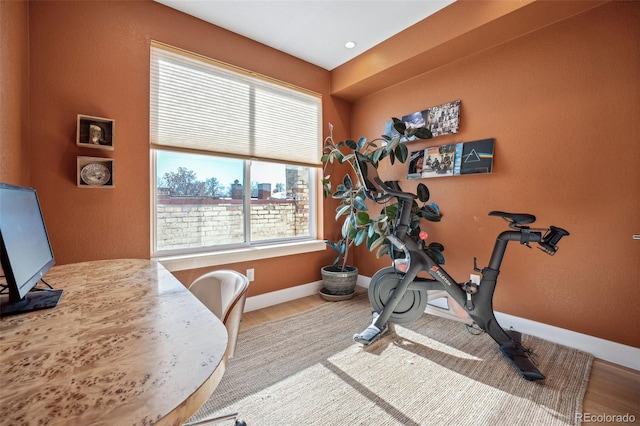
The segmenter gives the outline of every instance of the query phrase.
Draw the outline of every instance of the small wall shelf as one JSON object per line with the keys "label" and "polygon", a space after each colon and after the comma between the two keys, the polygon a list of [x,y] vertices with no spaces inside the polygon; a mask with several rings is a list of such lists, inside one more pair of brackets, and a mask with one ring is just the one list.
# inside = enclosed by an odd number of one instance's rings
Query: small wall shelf
{"label": "small wall shelf", "polygon": [[77,138],[76,143],[78,146],[112,151],[114,150],[114,133],[115,121],[111,119],[78,114],[77,119]]}
{"label": "small wall shelf", "polygon": [[114,160],[109,158],[77,156],[77,186],[80,188],[114,188]]}

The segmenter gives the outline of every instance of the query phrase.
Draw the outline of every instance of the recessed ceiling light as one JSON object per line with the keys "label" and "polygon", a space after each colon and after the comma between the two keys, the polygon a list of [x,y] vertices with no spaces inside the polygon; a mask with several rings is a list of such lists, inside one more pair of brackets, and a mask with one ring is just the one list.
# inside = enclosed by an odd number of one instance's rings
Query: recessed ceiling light
{"label": "recessed ceiling light", "polygon": [[354,48],[356,45],[356,43],[352,41],[347,41],[349,42],[346,42],[344,46],[346,47],[344,48],[350,49]]}

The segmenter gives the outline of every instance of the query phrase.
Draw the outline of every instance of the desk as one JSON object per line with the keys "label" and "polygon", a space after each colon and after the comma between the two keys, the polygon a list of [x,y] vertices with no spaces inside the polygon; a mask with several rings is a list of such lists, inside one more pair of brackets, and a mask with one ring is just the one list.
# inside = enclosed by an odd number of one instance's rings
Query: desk
{"label": "desk", "polygon": [[57,308],[0,318],[0,423],[10,425],[34,424],[51,425],[119,425],[180,424],[190,417],[212,394],[224,371],[223,359],[227,343],[225,326],[160,264],[149,260],[110,260],[87,262],[53,267],[44,277],[55,289],[65,289]]}

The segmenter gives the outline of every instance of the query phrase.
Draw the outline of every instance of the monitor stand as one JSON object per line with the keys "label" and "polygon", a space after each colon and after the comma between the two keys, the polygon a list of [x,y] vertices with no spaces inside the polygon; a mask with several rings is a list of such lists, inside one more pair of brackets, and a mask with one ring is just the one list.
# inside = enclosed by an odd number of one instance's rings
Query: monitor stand
{"label": "monitor stand", "polygon": [[56,307],[62,295],[63,290],[44,290],[42,291],[30,291],[25,297],[19,301],[14,303],[9,302],[9,297],[7,296],[0,297],[0,316],[5,316],[27,312]]}

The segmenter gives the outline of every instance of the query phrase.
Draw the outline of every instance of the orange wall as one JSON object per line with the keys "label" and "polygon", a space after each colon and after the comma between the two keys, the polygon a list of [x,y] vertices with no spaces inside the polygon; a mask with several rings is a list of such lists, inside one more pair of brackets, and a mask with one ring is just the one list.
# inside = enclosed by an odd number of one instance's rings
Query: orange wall
{"label": "orange wall", "polygon": [[[535,213],[538,226],[558,225],[570,231],[554,258],[511,242],[505,257],[495,300],[496,310],[640,348],[640,306],[636,297],[640,274],[640,241],[632,241],[632,234],[640,234],[640,166],[640,76],[640,2],[612,2],[490,49],[430,71],[409,80],[356,101],[353,108],[352,135],[378,136],[390,116],[399,116],[457,99],[462,99],[460,133],[408,144],[411,151],[449,143],[496,138],[493,174],[420,180],[430,188],[432,200],[439,204],[444,214],[443,222],[426,225],[432,238],[445,244],[446,268],[458,280],[467,280],[476,255],[480,268],[487,264],[496,235],[506,227],[500,219],[487,217],[487,212],[494,210]],[[379,267],[388,265],[388,259],[376,261],[374,256],[359,247],[357,264],[364,275],[371,276]],[[406,181],[406,165],[382,168],[382,179],[400,179],[404,190],[413,190],[419,181]]]}
{"label": "orange wall", "polygon": [[[121,2],[35,1],[29,3],[30,47],[31,74],[30,79],[31,107],[29,118],[31,132],[30,185],[38,190],[58,264],[110,258],[148,258],[150,254],[149,82],[149,46],[152,39],[202,54],[289,82],[323,94],[324,98],[324,119],[336,124],[336,131],[344,137],[348,133],[349,104],[329,97],[330,73],[325,70],[151,1]],[[317,253],[253,263],[257,276],[249,293],[257,294],[320,280],[319,265],[327,264],[332,255],[328,252]],[[115,151],[106,153],[75,146],[77,113],[115,119]],[[77,155],[113,157],[115,189],[81,189],[76,187],[76,159]],[[312,265],[308,268],[289,269],[286,274],[269,272],[292,263]],[[230,265],[243,270],[244,265]]]}
{"label": "orange wall", "polygon": [[28,3],[19,1],[12,2],[2,1],[0,5],[0,50],[2,54],[0,62],[0,125],[0,182],[21,185],[29,185],[28,148],[29,140],[28,136],[29,128],[27,124],[28,112],[28,39]]}

